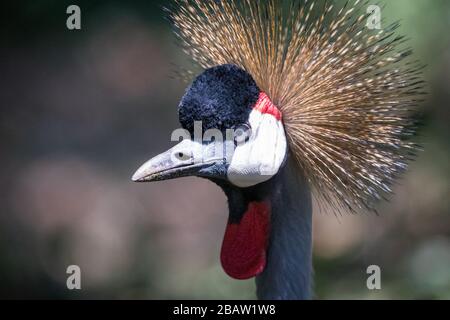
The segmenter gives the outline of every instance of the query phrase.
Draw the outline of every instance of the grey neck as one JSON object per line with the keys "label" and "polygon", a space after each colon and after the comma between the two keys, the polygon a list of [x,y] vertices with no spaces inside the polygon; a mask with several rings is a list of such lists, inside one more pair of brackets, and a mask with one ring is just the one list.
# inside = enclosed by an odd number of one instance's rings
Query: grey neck
{"label": "grey neck", "polygon": [[266,267],[263,273],[257,277],[256,281],[258,298],[265,300],[288,300],[311,299],[312,295],[312,208],[310,191],[307,184],[294,168],[292,160],[288,160],[287,164],[279,174],[275,182],[270,196],[272,208],[271,215],[271,227],[270,242]]}

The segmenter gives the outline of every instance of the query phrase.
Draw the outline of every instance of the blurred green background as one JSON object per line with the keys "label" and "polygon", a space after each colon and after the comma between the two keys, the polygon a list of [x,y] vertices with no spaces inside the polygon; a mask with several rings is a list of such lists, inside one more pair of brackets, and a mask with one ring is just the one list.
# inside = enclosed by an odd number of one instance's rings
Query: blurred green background
{"label": "blurred green background", "polygon": [[[207,181],[193,178],[138,186],[130,182],[131,173],[145,160],[168,147],[172,130],[178,127],[176,106],[186,86],[174,76],[175,65],[187,63],[161,10],[164,1],[42,1],[8,1],[2,11],[0,75],[0,298],[57,298],[166,299],[175,298],[232,299],[255,298],[253,281],[239,282],[226,277],[219,264],[219,252],[227,216],[226,199],[219,189]],[[387,21],[401,20],[400,32],[408,36],[416,58],[428,65],[425,71],[429,95],[421,108],[424,126],[421,131],[421,141],[425,150],[397,186],[392,202],[380,205],[380,216],[366,214],[338,217],[318,213],[314,214],[315,290],[317,299],[366,299],[413,298],[450,299],[449,121],[450,97],[450,0],[395,0],[388,3],[382,14]],[[69,31],[66,27],[66,7],[71,4],[80,5],[82,13],[82,31]],[[82,272],[82,291],[66,290],[66,267],[72,264],[80,265]],[[366,288],[366,268],[372,264],[380,265],[382,272],[382,290],[374,292]]]}

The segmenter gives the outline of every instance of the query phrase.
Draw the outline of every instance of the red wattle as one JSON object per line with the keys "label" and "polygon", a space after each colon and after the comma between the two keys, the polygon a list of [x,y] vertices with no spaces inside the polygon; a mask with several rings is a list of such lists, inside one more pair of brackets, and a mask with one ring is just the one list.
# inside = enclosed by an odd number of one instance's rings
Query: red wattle
{"label": "red wattle", "polygon": [[236,279],[242,280],[251,278],[256,276],[264,270],[266,263],[266,254],[269,232],[270,204],[266,202],[251,202],[243,217],[239,223],[228,223],[223,241],[221,253],[221,261],[223,268],[228,275]]}

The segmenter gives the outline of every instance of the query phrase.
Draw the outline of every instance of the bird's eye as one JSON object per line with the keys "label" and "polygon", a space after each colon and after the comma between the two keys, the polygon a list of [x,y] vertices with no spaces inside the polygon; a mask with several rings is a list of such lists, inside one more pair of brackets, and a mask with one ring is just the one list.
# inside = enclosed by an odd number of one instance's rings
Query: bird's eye
{"label": "bird's eye", "polygon": [[251,127],[249,123],[245,123],[233,127],[233,132],[234,142],[236,146],[239,145],[243,144],[249,141],[250,137],[251,137],[252,133]]}

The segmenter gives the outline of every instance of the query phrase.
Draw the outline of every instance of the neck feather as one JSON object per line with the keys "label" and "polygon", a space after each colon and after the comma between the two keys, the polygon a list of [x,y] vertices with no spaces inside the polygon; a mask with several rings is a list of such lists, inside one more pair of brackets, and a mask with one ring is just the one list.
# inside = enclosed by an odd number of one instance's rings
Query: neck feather
{"label": "neck feather", "polygon": [[284,300],[310,299],[312,294],[312,208],[310,191],[307,184],[294,167],[293,161],[289,160],[284,169],[280,172],[273,185],[270,200],[272,205],[271,220],[270,226],[271,230],[269,243],[267,264],[263,273],[256,278],[257,288],[257,295],[259,299]]}
{"label": "neck feather", "polygon": [[270,221],[270,232],[267,251],[267,261],[264,271],[256,279],[258,299],[269,300],[288,299],[286,300],[311,299],[312,253],[312,208],[310,191],[307,184],[295,168],[293,161],[288,157],[286,165],[281,170],[272,180],[252,188],[240,189],[219,183],[227,195],[229,203],[230,221],[239,222],[247,208],[250,201],[269,201],[271,206]]}

